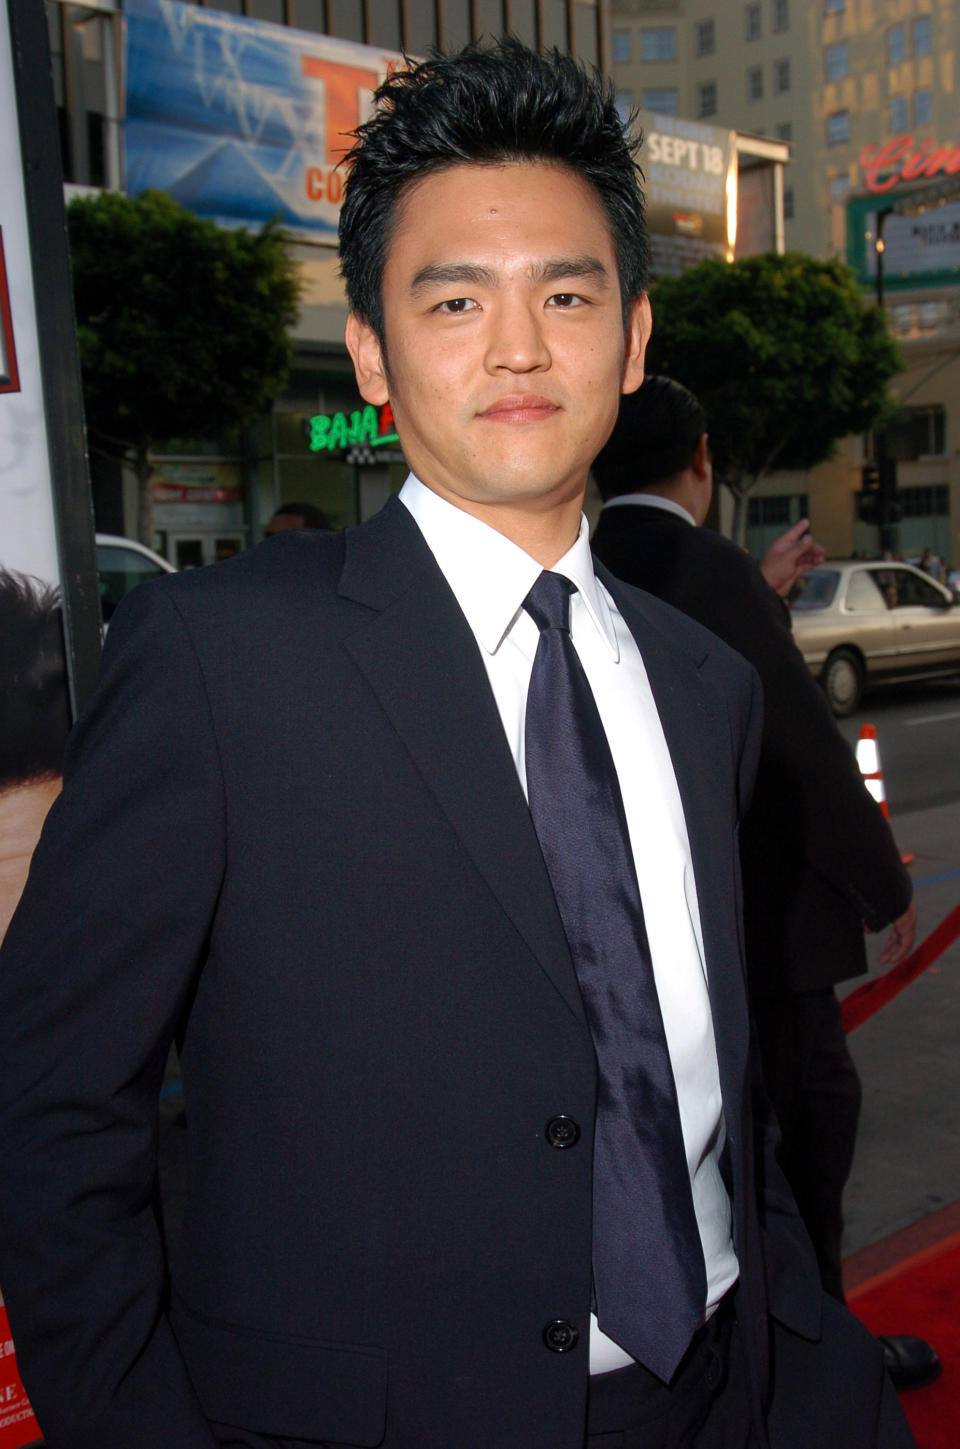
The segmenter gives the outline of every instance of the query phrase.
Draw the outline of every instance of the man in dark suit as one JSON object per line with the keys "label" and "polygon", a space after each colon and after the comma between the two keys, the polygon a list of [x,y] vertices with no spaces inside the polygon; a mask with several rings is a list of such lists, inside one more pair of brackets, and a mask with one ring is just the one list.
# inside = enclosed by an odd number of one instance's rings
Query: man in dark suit
{"label": "man in dark suit", "polygon": [[[774,1163],[762,1097],[755,1099],[739,935],[736,825],[754,775],[760,703],[754,672],[692,622],[593,568],[581,502],[590,463],[614,424],[619,393],[638,386],[649,323],[638,174],[609,89],[570,62],[506,42],[393,75],[352,156],[340,247],[352,310],[346,336],[364,399],[391,403],[411,473],[400,499],[346,535],[289,532],[231,563],[134,592],[111,624],[101,688],[70,748],[65,791],[44,836],[0,969],[0,1269],[26,1382],[51,1449],[117,1449],[377,1445],[388,1449],[632,1448],[910,1444],[870,1335],[822,1299],[806,1237]],[[156,1097],[172,1037],[180,1046],[191,1150],[184,1240],[169,1274],[156,1217]]]}
{"label": "man in dark suit", "polygon": [[[863,784],[857,766],[792,638],[788,611],[779,595],[815,555],[802,529],[795,529],[759,566],[733,543],[704,526],[713,486],[705,412],[693,394],[669,378],[651,377],[621,405],[617,426],[594,465],[594,476],[605,502],[593,539],[594,554],[617,576],[651,591],[706,626],[755,665],[764,688],[765,714],[761,755],[755,792],[741,832],[748,975],[766,1081],[784,1134],[780,1159],[814,1243],[824,1288],[841,1300],[842,1192],[852,1164],[861,1092],[841,1023],[835,985],[866,970],[864,932],[893,924],[879,961],[891,965],[909,954],[916,930],[912,888],[887,823]],[[901,1383],[920,1383],[939,1371],[939,1360],[921,1340],[884,1340],[888,1366]]]}

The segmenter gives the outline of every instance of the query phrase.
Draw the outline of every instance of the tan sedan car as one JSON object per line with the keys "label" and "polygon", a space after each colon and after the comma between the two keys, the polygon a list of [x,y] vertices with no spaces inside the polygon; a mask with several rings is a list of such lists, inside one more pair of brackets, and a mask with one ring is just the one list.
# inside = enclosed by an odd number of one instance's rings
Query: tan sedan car
{"label": "tan sedan car", "polygon": [[834,713],[843,717],[856,710],[864,686],[960,672],[960,604],[949,591],[913,566],[898,562],[829,562],[811,571],[791,604],[794,636],[808,666],[821,682]]}

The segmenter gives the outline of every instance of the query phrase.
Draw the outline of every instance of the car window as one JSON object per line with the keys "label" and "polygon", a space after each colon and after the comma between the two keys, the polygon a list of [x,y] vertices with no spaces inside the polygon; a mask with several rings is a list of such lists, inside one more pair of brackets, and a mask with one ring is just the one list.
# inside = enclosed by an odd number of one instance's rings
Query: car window
{"label": "car window", "polygon": [[152,560],[135,550],[116,545],[98,544],[96,550],[102,615],[105,622],[109,620],[120,601],[136,585],[159,575],[163,570]]}
{"label": "car window", "polygon": [[847,585],[845,602],[847,610],[851,612],[875,612],[888,606],[882,590],[885,582],[876,572],[866,569],[856,569],[850,573]]}
{"label": "car window", "polygon": [[791,609],[802,612],[824,609],[830,606],[835,598],[840,577],[839,570],[824,568],[816,568],[808,573],[800,582],[799,591],[791,601]]}
{"label": "car window", "polygon": [[947,602],[941,592],[930,581],[906,570],[897,572],[899,591],[899,606],[911,605],[944,608]]}

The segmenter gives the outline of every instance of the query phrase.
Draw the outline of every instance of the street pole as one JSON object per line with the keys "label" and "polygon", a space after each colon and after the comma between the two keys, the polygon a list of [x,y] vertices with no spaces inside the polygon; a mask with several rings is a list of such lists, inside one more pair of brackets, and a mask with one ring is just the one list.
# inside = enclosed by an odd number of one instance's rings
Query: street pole
{"label": "street pole", "polygon": [[[874,460],[877,466],[879,481],[877,522],[881,552],[893,554],[896,550],[897,530],[892,517],[892,508],[896,486],[896,462],[888,456],[886,427],[874,427],[873,440]],[[875,253],[876,257],[875,284],[876,305],[882,314],[884,308],[884,274],[885,244],[883,234],[886,219],[892,213],[893,207],[887,206],[878,209],[876,220]]]}

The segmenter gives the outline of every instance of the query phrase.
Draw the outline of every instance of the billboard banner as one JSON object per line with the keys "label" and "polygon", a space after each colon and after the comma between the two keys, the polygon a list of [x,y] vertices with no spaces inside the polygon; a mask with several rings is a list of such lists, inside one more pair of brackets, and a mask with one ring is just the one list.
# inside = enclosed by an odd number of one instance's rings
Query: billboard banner
{"label": "billboard banner", "polygon": [[337,166],[351,143],[347,134],[369,115],[373,92],[386,75],[404,63],[400,54],[169,0],[127,0],[125,7],[125,110],[124,133],[126,190],[133,196],[152,188],[161,189],[194,212],[226,226],[256,226],[276,217],[289,233],[335,244],[344,173]]}
{"label": "billboard banner", "polygon": [[662,114],[640,111],[637,118],[645,139],[639,159],[646,182],[647,218],[651,241],[651,269],[654,276],[675,275],[708,256],[732,258],[736,237],[737,191],[737,158],[734,131]]}
{"label": "billboard banner", "polygon": [[0,567],[18,570],[58,585],[59,573],[31,259],[10,34],[6,0],[0,0]]}

